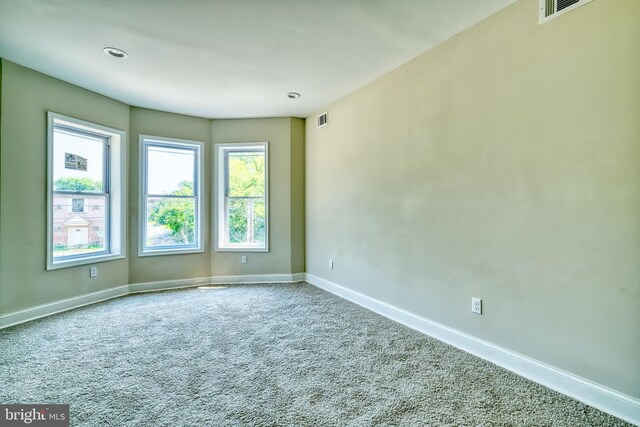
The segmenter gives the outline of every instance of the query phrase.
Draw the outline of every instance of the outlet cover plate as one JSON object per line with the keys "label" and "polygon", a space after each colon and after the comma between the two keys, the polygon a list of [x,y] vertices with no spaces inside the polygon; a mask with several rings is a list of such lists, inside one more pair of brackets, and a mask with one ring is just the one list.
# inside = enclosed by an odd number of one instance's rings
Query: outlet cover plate
{"label": "outlet cover plate", "polygon": [[482,300],[479,298],[472,297],[472,304],[471,309],[472,307],[472,312],[478,314],[482,314]]}

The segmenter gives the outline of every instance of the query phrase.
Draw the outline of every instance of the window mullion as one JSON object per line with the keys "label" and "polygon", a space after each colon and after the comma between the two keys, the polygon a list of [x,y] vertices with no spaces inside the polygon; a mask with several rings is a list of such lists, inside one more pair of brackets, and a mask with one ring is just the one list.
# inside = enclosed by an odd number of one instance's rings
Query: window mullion
{"label": "window mullion", "polygon": [[103,169],[103,184],[102,193],[110,193],[110,174],[111,176],[110,169],[110,138],[105,138],[104,141]]}
{"label": "window mullion", "polygon": [[224,196],[228,198],[229,196],[229,156],[227,151],[225,151],[224,154]]}
{"label": "window mullion", "polygon": [[103,233],[104,245],[107,252],[111,252],[111,215],[112,217],[111,208],[111,201],[110,194],[108,193],[104,195],[104,206],[105,220]]}
{"label": "window mullion", "polygon": [[248,215],[248,220],[247,218],[248,223],[247,226],[248,238],[248,242],[252,244],[254,243],[254,229],[253,231],[254,225],[254,201],[251,199],[247,201]]}
{"label": "window mullion", "polygon": [[224,244],[226,245],[230,244],[230,240],[229,237],[230,233],[229,220],[229,199],[225,194],[224,199],[224,205],[223,209],[224,215],[223,214],[224,228]]}
{"label": "window mullion", "polygon": [[199,178],[199,171],[198,167],[199,155],[200,155],[199,150],[192,150],[194,151],[193,168],[193,195],[195,196],[199,196],[200,192],[199,188],[201,184]]}
{"label": "window mullion", "polygon": [[95,192],[81,191],[77,191],[55,190],[54,188],[53,193],[56,194],[63,196],[73,196],[84,197],[97,196],[101,196],[105,194],[104,192]]}

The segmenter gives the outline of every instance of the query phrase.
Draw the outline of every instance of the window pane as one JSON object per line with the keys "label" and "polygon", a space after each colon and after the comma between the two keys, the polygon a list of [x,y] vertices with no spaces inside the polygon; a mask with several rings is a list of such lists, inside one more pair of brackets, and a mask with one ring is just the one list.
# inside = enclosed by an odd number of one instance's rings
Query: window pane
{"label": "window pane", "polygon": [[266,218],[265,204],[264,200],[257,200],[253,202],[253,221],[254,225],[253,232],[253,243],[259,243],[261,247],[265,244]]}
{"label": "window pane", "polygon": [[105,245],[106,213],[106,196],[87,196],[83,198],[58,193],[54,193],[53,202],[55,209],[53,209],[53,258],[104,251],[107,249]]}
{"label": "window pane", "polygon": [[247,235],[248,222],[247,207],[247,200],[235,200],[231,199],[228,203],[228,242],[232,244],[243,243],[248,242]]}
{"label": "window pane", "polygon": [[100,193],[104,191],[104,160],[106,139],[79,132],[75,133],[57,125],[54,129],[53,156],[53,166],[54,190],[78,191]]}
{"label": "window pane", "polygon": [[193,186],[195,161],[195,151],[188,149],[181,149],[153,146],[147,146],[147,194],[156,195],[194,195]]}
{"label": "window pane", "polygon": [[191,245],[196,243],[195,234],[195,198],[151,197],[147,198],[146,217],[146,247],[154,247],[184,245]]}
{"label": "window pane", "polygon": [[264,152],[255,153],[247,152],[229,152],[228,193],[228,197],[263,197],[265,194],[265,157]]}
{"label": "window pane", "polygon": [[233,244],[242,244],[262,246],[265,242],[266,220],[264,199],[228,199],[228,243]]}

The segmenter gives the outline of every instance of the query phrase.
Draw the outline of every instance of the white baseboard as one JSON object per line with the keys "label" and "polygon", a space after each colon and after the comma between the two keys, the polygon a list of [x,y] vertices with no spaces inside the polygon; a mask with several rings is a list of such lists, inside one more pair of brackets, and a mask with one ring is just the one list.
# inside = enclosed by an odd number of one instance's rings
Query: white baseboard
{"label": "white baseboard", "polygon": [[282,283],[301,282],[305,280],[305,273],[298,273],[296,274],[248,274],[236,276],[219,276],[195,277],[191,279],[164,280],[156,282],[133,283],[129,285],[129,293],[134,294],[145,292],[161,291],[171,289],[189,288],[189,287],[205,285],[239,284],[244,283]]}
{"label": "white baseboard", "polygon": [[128,289],[128,293],[139,293],[182,288],[189,287],[198,286],[211,283],[211,278],[207,276],[205,277],[160,281],[137,283],[129,284]]}
{"label": "white baseboard", "polygon": [[72,309],[129,294],[195,286],[206,284],[263,283],[291,283],[305,280],[311,284],[355,303],[414,329],[489,361],[529,379],[632,423],[640,426],[640,400],[623,394],[596,383],[472,336],[391,305],[358,292],[309,274],[286,274],[219,276],[130,284],[49,303],[0,316],[0,329]]}
{"label": "white baseboard", "polygon": [[306,274],[306,281],[311,284],[423,333],[498,365],[515,373],[631,423],[640,425],[640,400],[554,367],[477,338],[381,301],[310,274]]}
{"label": "white baseboard", "polygon": [[294,282],[299,282],[306,281],[306,273],[295,273],[291,275],[293,280],[291,281]]}
{"label": "white baseboard", "polygon": [[298,273],[296,274],[277,274],[255,275],[216,276],[211,276],[195,278],[161,281],[139,283],[129,284],[129,293],[139,293],[199,286],[207,284],[240,284],[263,283],[288,283],[305,281],[305,273]]}
{"label": "white baseboard", "polygon": [[259,283],[290,283],[304,281],[306,276],[304,273],[299,273],[295,274],[278,274],[256,275],[221,276],[212,276],[210,279],[210,283],[215,284],[231,284],[242,283],[246,284]]}
{"label": "white baseboard", "polygon": [[211,284],[269,283],[288,283],[305,281],[305,273],[291,274],[244,275],[232,276],[218,276],[149,282],[131,284],[78,296],[6,314],[0,316],[0,329],[90,304],[130,294],[182,288]]}
{"label": "white baseboard", "polygon": [[10,313],[0,316],[0,329],[51,315],[83,306],[126,295],[130,292],[127,284],[118,287],[99,291],[57,301]]}

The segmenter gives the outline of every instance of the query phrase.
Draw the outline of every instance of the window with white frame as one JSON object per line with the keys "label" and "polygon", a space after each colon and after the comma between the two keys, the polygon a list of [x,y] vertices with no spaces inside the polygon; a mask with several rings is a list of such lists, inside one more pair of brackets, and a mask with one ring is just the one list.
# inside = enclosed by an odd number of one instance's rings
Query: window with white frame
{"label": "window with white frame", "polygon": [[[126,132],[61,115],[48,112],[48,207],[47,270],[124,257],[125,223],[125,174]],[[86,205],[100,206],[101,210],[88,210]]]}
{"label": "window with white frame", "polygon": [[216,144],[216,153],[217,185],[216,210],[216,250],[261,251],[268,251],[268,146],[266,142],[253,143]]}
{"label": "window with white frame", "polygon": [[200,198],[202,182],[201,176],[203,143],[196,141],[190,141],[141,135],[140,140],[141,179],[140,212],[140,232],[139,255],[150,255],[203,252],[201,221],[202,207]]}

